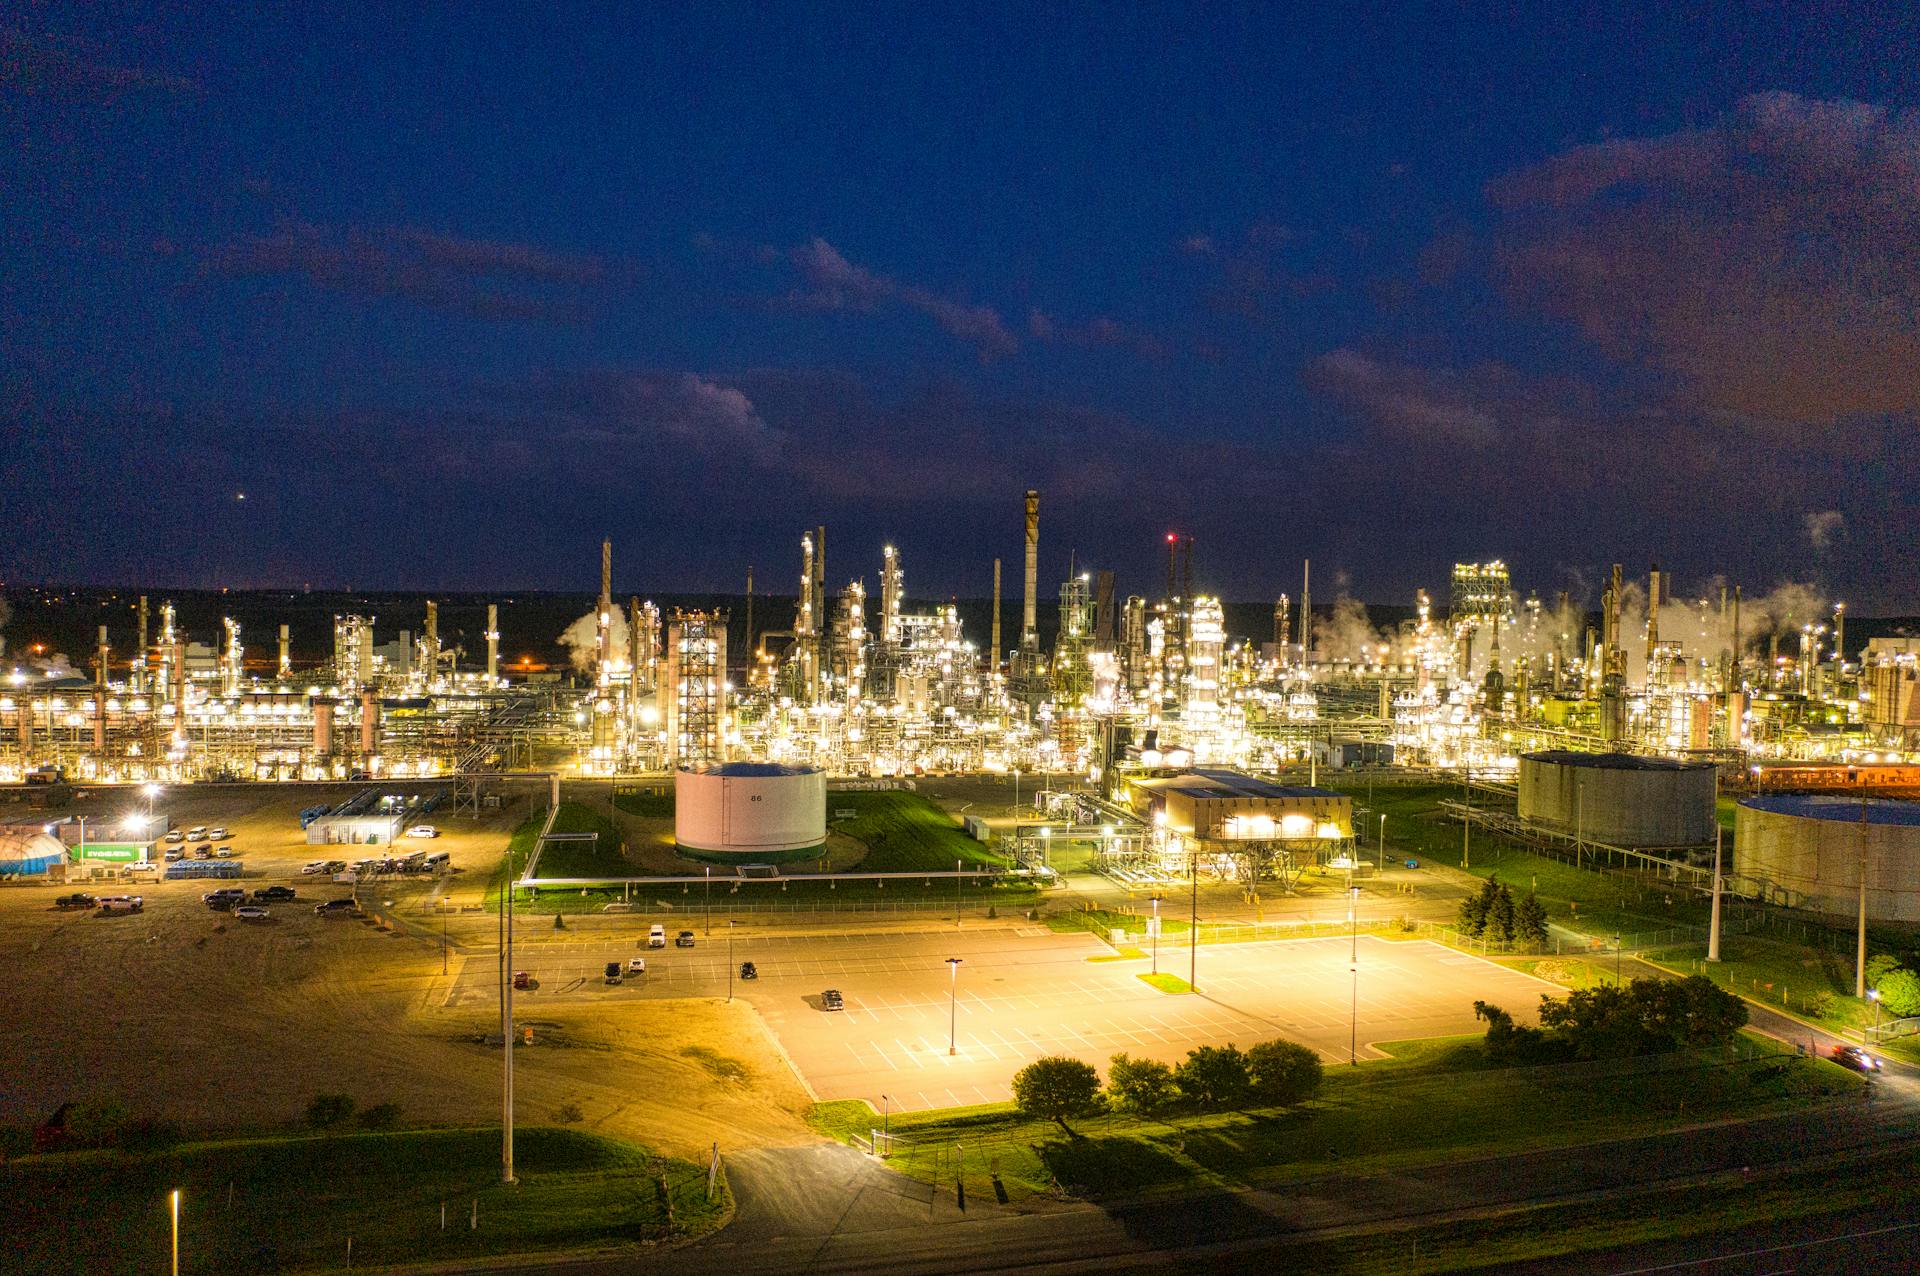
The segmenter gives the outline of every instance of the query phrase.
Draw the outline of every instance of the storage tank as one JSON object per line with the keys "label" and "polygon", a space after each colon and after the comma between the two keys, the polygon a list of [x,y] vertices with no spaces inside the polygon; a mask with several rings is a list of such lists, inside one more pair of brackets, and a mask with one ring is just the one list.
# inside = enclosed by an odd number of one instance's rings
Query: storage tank
{"label": "storage tank", "polygon": [[1700,845],[1714,841],[1716,770],[1712,764],[1624,754],[1545,751],[1522,755],[1519,768],[1518,814],[1524,820],[1599,842],[1625,847],[1671,847]]}
{"label": "storage tank", "polygon": [[704,765],[675,772],[675,839],[682,854],[692,858],[747,863],[805,859],[818,856],[826,837],[825,775],[817,769],[767,763],[737,762]]}
{"label": "storage tank", "polygon": [[1863,802],[1857,797],[1828,794],[1776,794],[1743,799],[1736,811],[1734,871],[1764,885],[1775,902],[1852,919],[1857,916],[1862,852],[1866,856],[1868,914],[1871,921],[1920,926],[1920,802],[1898,799],[1868,799],[1864,805],[1866,820],[1862,827]]}
{"label": "storage tank", "polygon": [[0,876],[11,876],[41,874],[67,862],[68,852],[63,842],[39,829],[0,828]]}

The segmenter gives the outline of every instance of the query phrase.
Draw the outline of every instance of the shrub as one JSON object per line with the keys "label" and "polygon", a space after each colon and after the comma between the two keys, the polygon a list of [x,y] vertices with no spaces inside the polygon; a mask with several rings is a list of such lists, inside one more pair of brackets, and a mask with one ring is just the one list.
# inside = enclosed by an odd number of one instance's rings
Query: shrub
{"label": "shrub", "polygon": [[1877,987],[1881,979],[1888,973],[1898,968],[1900,963],[1898,958],[1891,954],[1881,953],[1870,956],[1865,967],[1865,981],[1869,987]]}
{"label": "shrub", "polygon": [[1191,1103],[1204,1109],[1236,1108],[1245,1104],[1251,1092],[1251,1082],[1245,1053],[1230,1043],[1225,1047],[1203,1046],[1190,1051],[1187,1058],[1174,1071],[1174,1081],[1182,1096]]}
{"label": "shrub", "polygon": [[1245,1053],[1253,1096],[1262,1102],[1273,1105],[1290,1106],[1303,1102],[1318,1090],[1323,1080],[1323,1064],[1317,1053],[1304,1045],[1286,1040],[1276,1040],[1254,1045]]}
{"label": "shrub", "polygon": [[1903,968],[1896,968],[1883,975],[1877,984],[1881,1002],[1887,1013],[1895,1017],[1905,1017],[1920,1014],[1920,975]]}
{"label": "shrub", "polygon": [[339,1125],[350,1118],[355,1108],[355,1102],[351,1097],[343,1094],[317,1094],[305,1109],[305,1119],[308,1125],[317,1129],[326,1129]]}
{"label": "shrub", "polygon": [[364,1128],[370,1130],[390,1130],[398,1125],[401,1112],[400,1104],[389,1101],[365,1109],[359,1115],[359,1124]]}
{"label": "shrub", "polygon": [[1099,1077],[1094,1068],[1079,1060],[1061,1056],[1048,1056],[1037,1060],[1017,1072],[1012,1083],[1014,1101],[1018,1109],[1028,1116],[1053,1120],[1070,1135],[1074,1133],[1066,1121],[1066,1117],[1087,1114],[1098,1109]]}
{"label": "shrub", "polygon": [[1169,1065],[1150,1059],[1135,1059],[1124,1053],[1112,1056],[1108,1076],[1108,1091],[1118,1106],[1125,1110],[1144,1115],[1152,1115],[1165,1110],[1173,1104],[1176,1094],[1173,1069]]}
{"label": "shrub", "polygon": [[584,1111],[578,1102],[570,1100],[562,1103],[555,1111],[553,1120],[559,1124],[574,1124],[584,1120]]}

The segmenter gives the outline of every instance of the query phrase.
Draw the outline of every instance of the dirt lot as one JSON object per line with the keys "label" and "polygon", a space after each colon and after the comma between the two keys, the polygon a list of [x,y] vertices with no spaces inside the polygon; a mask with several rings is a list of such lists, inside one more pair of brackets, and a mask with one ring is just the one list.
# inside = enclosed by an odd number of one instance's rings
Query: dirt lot
{"label": "dirt lot", "polygon": [[[0,886],[0,1046],[9,1064],[0,1090],[0,1124],[32,1124],[66,1100],[103,1099],[200,1127],[243,1127],[294,1120],[314,1092],[341,1091],[366,1104],[397,1101],[411,1118],[482,1122],[499,1116],[500,1053],[477,1040],[498,1025],[493,1012],[442,1009],[464,960],[456,953],[444,978],[437,935],[396,936],[367,920],[317,918],[307,901],[346,893],[299,877],[298,867],[325,852],[304,843],[295,813],[327,798],[305,789],[180,791],[160,801],[176,824],[224,823],[248,870],[245,887],[291,881],[302,900],[273,907],[270,921],[244,924],[200,904],[207,881],[140,884],[148,907],[138,916],[108,917],[53,911],[54,886]],[[615,1006],[541,1007],[533,1046],[515,1053],[521,1122],[551,1122],[566,1104],[578,1105],[586,1126],[691,1155],[717,1140],[723,1148],[811,1141],[797,1114],[807,1100],[748,1006],[691,1000]],[[523,800],[481,822],[433,816],[444,836],[415,844],[451,852],[455,889],[475,894],[531,805]],[[70,812],[101,818],[125,815],[125,795],[77,802]],[[492,971],[492,953],[464,959]]]}

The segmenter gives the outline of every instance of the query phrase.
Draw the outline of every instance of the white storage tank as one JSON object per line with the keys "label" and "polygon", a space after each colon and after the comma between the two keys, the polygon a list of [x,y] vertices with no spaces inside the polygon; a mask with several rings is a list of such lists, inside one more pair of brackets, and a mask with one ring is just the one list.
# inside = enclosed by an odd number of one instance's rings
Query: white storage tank
{"label": "white storage tank", "polygon": [[705,765],[681,770],[675,774],[675,832],[680,852],[692,858],[745,863],[803,859],[817,856],[826,839],[825,775],[820,770],[769,763],[735,762]]}
{"label": "white storage tank", "polygon": [[1710,763],[1615,753],[1591,753],[1555,750],[1523,754],[1519,765],[1517,813],[1523,820],[1598,842],[1625,847],[1683,847],[1711,843],[1715,836],[1716,768]]}
{"label": "white storage tank", "polygon": [[1862,855],[1866,858],[1867,910],[1870,921],[1920,926],[1920,801],[1869,799],[1864,806],[1858,797],[1830,794],[1775,794],[1744,799],[1736,810],[1734,872],[1762,884],[1774,902],[1851,919],[1857,916]]}

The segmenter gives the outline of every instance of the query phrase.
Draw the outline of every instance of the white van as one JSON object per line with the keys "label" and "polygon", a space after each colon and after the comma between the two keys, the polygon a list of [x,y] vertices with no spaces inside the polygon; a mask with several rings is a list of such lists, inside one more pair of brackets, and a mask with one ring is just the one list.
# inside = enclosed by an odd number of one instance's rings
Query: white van
{"label": "white van", "polygon": [[662,924],[651,924],[649,931],[647,944],[648,948],[667,948],[667,939],[665,929]]}

